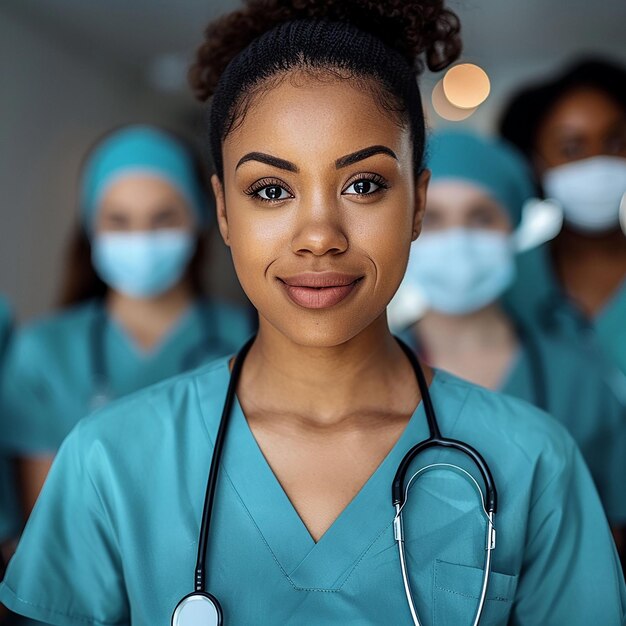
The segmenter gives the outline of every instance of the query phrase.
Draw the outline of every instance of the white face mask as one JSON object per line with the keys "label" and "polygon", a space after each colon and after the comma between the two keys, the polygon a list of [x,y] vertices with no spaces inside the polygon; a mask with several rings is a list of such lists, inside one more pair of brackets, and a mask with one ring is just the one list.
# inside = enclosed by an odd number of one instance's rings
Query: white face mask
{"label": "white face mask", "polygon": [[429,308],[445,314],[460,315],[476,311],[495,301],[511,284],[515,275],[514,252],[510,235],[500,231],[458,228],[423,234],[412,246],[407,269],[403,285],[415,285],[423,293]]}
{"label": "white face mask", "polygon": [[561,204],[566,222],[580,232],[594,233],[605,232],[617,227],[620,219],[620,204],[623,203],[626,192],[626,158],[611,156],[599,156],[573,162],[550,169],[544,174],[543,185],[547,197],[552,198]]}
{"label": "white face mask", "polygon": [[175,229],[144,232],[132,232],[124,233],[108,232],[96,235],[92,244],[92,260],[96,271],[102,280],[115,290],[132,297],[141,298],[153,297],[163,293],[175,285],[182,277],[196,247],[196,236],[191,232]]}

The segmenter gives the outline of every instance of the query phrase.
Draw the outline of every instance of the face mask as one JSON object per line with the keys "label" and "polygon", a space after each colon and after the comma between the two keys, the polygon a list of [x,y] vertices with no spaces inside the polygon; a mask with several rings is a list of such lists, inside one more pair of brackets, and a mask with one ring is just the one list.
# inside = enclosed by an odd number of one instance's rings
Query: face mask
{"label": "face mask", "polygon": [[450,315],[461,315],[476,311],[496,300],[511,284],[515,275],[514,254],[510,234],[488,230],[468,229],[460,228],[431,233],[424,233],[412,246],[404,282],[421,290],[430,309]]}
{"label": "face mask", "polygon": [[566,222],[581,232],[595,233],[606,232],[618,226],[619,220],[620,205],[626,192],[626,158],[605,156],[599,156],[570,163],[550,169],[544,174],[543,185],[547,197],[554,199],[562,205]]}
{"label": "face mask", "polygon": [[174,229],[143,232],[115,233],[111,232],[96,235],[92,245],[92,260],[96,271],[102,280],[112,288],[130,297],[145,298],[160,295],[175,285],[181,278],[195,250],[196,239],[193,233]]}

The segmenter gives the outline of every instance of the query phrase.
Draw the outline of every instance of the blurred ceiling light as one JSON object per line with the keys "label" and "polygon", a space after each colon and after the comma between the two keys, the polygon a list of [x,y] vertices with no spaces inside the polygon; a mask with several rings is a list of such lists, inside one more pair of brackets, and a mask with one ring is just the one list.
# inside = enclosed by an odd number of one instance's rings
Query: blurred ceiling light
{"label": "blurred ceiling light", "polygon": [[466,119],[472,115],[477,108],[470,109],[455,107],[446,97],[443,86],[443,81],[439,80],[432,91],[432,104],[435,111],[440,117],[449,121],[461,121]]}
{"label": "blurred ceiling light", "polygon": [[147,74],[150,85],[154,88],[160,91],[173,92],[181,91],[187,88],[187,73],[190,62],[187,54],[179,53],[169,53],[156,56],[149,66]]}
{"label": "blurred ceiling light", "polygon": [[448,101],[455,106],[462,109],[474,109],[486,100],[490,92],[490,81],[485,71],[476,65],[467,63],[455,66],[447,71],[443,79],[443,90]]}

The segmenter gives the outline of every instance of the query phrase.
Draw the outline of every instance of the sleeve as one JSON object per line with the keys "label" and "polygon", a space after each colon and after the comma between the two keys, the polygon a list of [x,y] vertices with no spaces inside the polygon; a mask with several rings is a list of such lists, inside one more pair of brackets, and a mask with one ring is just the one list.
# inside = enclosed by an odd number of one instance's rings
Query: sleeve
{"label": "sleeve", "polygon": [[50,380],[43,369],[44,359],[34,340],[28,332],[22,331],[13,338],[8,348],[0,382],[0,430],[3,446],[14,455],[31,454],[54,454],[59,446],[58,438],[52,427],[52,421],[49,417],[54,395]]}
{"label": "sleeve", "polygon": [[606,519],[591,477],[579,451],[569,437],[567,453],[559,462],[559,468],[543,481],[542,488],[536,480],[539,491],[530,509],[524,560],[511,621],[512,626],[558,625],[565,624],[571,626],[597,624],[605,626],[621,626],[626,615],[626,591],[619,561]]}
{"label": "sleeve", "polygon": [[[13,611],[28,617],[59,626],[130,626],[130,613],[121,560],[113,526],[102,505],[101,497],[85,463],[80,424],[67,439],[61,448],[13,558],[10,562],[4,581],[0,585],[0,601]],[[98,446],[94,444],[94,451],[90,458],[97,462]]]}

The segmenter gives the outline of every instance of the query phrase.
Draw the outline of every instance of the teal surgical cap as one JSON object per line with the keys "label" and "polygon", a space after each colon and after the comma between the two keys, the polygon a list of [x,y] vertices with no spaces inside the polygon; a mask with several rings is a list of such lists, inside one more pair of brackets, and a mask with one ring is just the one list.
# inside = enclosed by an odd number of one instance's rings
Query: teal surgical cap
{"label": "teal surgical cap", "polygon": [[92,232],[103,195],[109,186],[118,179],[132,174],[156,176],[168,182],[177,189],[185,199],[199,224],[204,225],[208,220],[208,209],[205,195],[199,181],[192,155],[182,143],[167,132],[154,127],[142,125],[135,125],[125,127],[110,134],[95,148],[86,161],[81,180],[81,216],[87,233]]}
{"label": "teal surgical cap", "polygon": [[526,163],[513,147],[500,140],[484,138],[472,133],[463,131],[444,131],[433,135],[429,144],[428,168],[432,171],[432,181],[448,179],[463,180],[480,186],[508,212],[513,228],[520,223],[523,206],[528,199],[536,195],[531,172]]}

